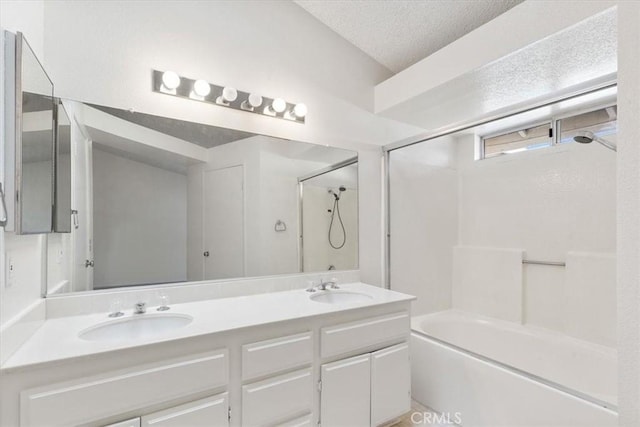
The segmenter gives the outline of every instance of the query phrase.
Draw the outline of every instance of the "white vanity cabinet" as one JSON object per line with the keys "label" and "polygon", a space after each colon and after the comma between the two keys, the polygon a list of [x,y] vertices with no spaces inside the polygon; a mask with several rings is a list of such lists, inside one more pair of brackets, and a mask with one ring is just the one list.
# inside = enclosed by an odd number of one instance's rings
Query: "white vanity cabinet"
{"label": "white vanity cabinet", "polygon": [[399,417],[410,409],[409,356],[407,341],[410,332],[409,299],[397,302],[364,308],[344,309],[331,313],[263,324],[192,337],[181,341],[167,341],[62,361],[57,365],[43,364],[34,368],[0,372],[11,384],[0,389],[3,406],[0,424],[21,427],[68,427],[73,426],[102,427],[276,427],[340,427],[377,426]]}
{"label": "white vanity cabinet", "polygon": [[[323,328],[321,332],[321,352],[323,359],[334,359],[340,355],[350,355],[356,353],[356,356],[348,357],[322,365],[320,383],[321,397],[320,424],[327,427],[338,427],[377,426],[393,420],[409,411],[411,402],[410,393],[410,369],[409,348],[406,340],[409,318],[408,312],[400,312]],[[363,354],[357,354],[361,350],[369,351]]]}
{"label": "white vanity cabinet", "polygon": [[[245,383],[242,387],[242,426],[268,426],[292,423],[292,425],[304,425],[304,420],[298,421],[299,417],[312,411],[313,399],[313,372],[311,368],[313,361],[313,336],[311,331],[248,344],[242,346],[242,378]],[[258,377],[264,379],[255,381]]]}
{"label": "white vanity cabinet", "polygon": [[382,350],[322,365],[321,372],[321,425],[329,427],[352,427],[379,426],[401,416],[410,410],[410,364],[408,343],[405,342]]}

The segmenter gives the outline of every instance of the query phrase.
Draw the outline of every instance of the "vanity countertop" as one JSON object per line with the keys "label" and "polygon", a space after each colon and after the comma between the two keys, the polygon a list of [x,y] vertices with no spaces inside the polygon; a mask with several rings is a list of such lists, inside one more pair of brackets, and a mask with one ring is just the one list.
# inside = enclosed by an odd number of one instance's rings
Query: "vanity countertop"
{"label": "vanity countertop", "polygon": [[[145,339],[127,340],[114,342],[88,341],[80,338],[79,333],[90,327],[110,320],[105,313],[73,316],[49,319],[0,367],[4,371],[16,370],[39,364],[61,361],[68,359],[175,340],[229,331],[236,329],[263,325],[276,322],[326,315],[333,313],[399,302],[406,302],[416,299],[413,296],[361,283],[340,284],[340,291],[348,291],[368,294],[372,298],[362,302],[334,304],[320,303],[310,299],[311,294],[302,289],[228,298],[215,299],[171,305],[171,309],[166,313],[187,315],[193,317],[193,321],[184,327],[166,331],[159,335]],[[131,310],[127,310],[121,319],[134,316],[146,316],[143,314],[133,314]],[[156,313],[156,307],[150,306],[147,312]],[[329,290],[317,292],[337,292]]]}

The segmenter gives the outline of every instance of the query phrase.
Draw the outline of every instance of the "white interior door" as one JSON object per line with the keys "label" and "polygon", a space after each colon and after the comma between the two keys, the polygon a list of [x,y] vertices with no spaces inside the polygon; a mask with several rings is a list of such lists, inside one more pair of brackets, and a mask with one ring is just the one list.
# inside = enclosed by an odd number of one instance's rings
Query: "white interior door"
{"label": "white interior door", "polygon": [[322,388],[321,393],[321,411],[320,422],[323,427],[359,427],[370,426],[370,354],[360,356],[354,357],[323,365],[321,371]]}
{"label": "white interior door", "polygon": [[242,165],[227,168],[208,171],[204,172],[204,197],[203,239],[204,279],[218,279],[244,276],[244,202],[243,169]]}
{"label": "white interior door", "polygon": [[72,257],[73,261],[72,272],[72,290],[77,291],[93,290],[93,267],[85,262],[93,260],[93,207],[92,190],[93,186],[92,167],[92,141],[82,135],[76,126],[71,126],[73,155],[72,159],[72,209],[78,212],[72,217]]}
{"label": "white interior door", "polygon": [[371,354],[371,425],[376,426],[386,423],[407,413],[411,408],[410,389],[411,385],[410,374],[410,362],[409,347],[407,343],[398,345],[375,352]]}

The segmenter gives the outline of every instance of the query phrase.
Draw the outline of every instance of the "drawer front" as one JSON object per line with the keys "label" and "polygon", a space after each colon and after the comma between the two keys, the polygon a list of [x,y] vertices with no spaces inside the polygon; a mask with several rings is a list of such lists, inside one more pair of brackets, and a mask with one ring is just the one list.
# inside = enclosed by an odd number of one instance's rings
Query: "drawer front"
{"label": "drawer front", "polygon": [[212,426],[219,427],[228,426],[228,393],[223,393],[218,395],[209,397],[161,411],[141,417],[141,427],[207,427]]}
{"label": "drawer front", "polygon": [[278,426],[281,427],[312,427],[313,423],[312,420],[312,416],[311,414],[307,414],[307,415],[300,417],[294,419],[283,423],[279,423]]}
{"label": "drawer front", "polygon": [[393,314],[322,328],[321,333],[321,356],[325,358],[339,355],[378,344],[382,344],[395,339],[402,339],[408,337],[410,330],[410,317],[408,312],[399,312]]}
{"label": "drawer front", "polygon": [[313,345],[311,332],[307,332],[299,334],[292,335],[264,341],[248,344],[242,346],[242,374],[243,380],[253,379],[259,377],[306,365],[311,363],[313,358]]}
{"label": "drawer front", "polygon": [[228,383],[228,349],[214,351],[137,367],[73,381],[28,390],[21,392],[21,426],[46,425],[50,427],[75,425],[85,423],[138,409],[146,406],[223,386]]}
{"label": "drawer front", "polygon": [[271,426],[300,415],[311,411],[313,390],[311,369],[304,369],[262,381],[242,386],[242,425],[246,427],[255,426]]}
{"label": "drawer front", "polygon": [[119,422],[114,424],[110,424],[103,427],[140,427],[140,417],[139,417]]}

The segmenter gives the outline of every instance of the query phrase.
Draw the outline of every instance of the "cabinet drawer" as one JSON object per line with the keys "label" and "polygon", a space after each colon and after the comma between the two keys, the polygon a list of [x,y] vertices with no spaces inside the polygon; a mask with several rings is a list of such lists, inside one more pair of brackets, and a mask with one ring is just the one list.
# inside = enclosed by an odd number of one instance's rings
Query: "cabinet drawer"
{"label": "cabinet drawer", "polygon": [[278,424],[279,427],[312,427],[313,423],[312,421],[312,417],[311,413],[306,415],[283,423]]}
{"label": "cabinet drawer", "polygon": [[410,318],[408,312],[399,312],[389,315],[381,316],[323,328],[321,330],[321,356],[325,358],[339,355],[378,344],[382,344],[395,339],[401,339],[408,336],[410,329]]}
{"label": "cabinet drawer", "polygon": [[131,419],[104,426],[105,427],[140,427],[140,419],[141,418],[138,417]]}
{"label": "cabinet drawer", "polygon": [[276,373],[284,370],[303,366],[312,362],[313,354],[312,332],[306,332],[299,334],[248,344],[242,346],[242,374],[243,380],[253,379],[258,377]]}
{"label": "cabinet drawer", "polygon": [[21,426],[32,426],[45,425],[49,427],[75,425],[113,416],[115,414],[124,413],[172,399],[181,398],[192,393],[201,392],[226,385],[228,381],[228,354],[226,349],[129,368],[100,375],[23,391],[20,404],[21,416]]}
{"label": "cabinet drawer", "polygon": [[218,395],[209,397],[161,411],[141,417],[141,427],[208,427],[210,426],[221,427],[228,425],[228,393],[223,393]]}
{"label": "cabinet drawer", "polygon": [[311,369],[304,369],[262,381],[242,386],[242,426],[270,426],[311,411],[313,386]]}

